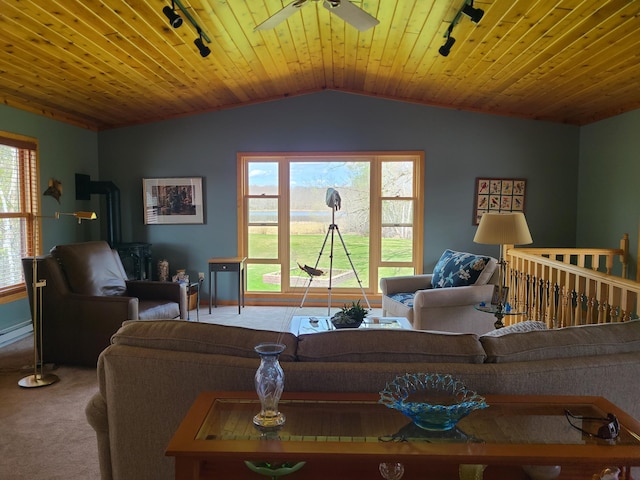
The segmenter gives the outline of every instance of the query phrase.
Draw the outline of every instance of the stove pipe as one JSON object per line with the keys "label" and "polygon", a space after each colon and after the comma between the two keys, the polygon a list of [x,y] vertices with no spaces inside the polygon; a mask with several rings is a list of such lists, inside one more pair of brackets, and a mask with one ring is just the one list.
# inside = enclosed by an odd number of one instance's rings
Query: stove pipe
{"label": "stove pipe", "polygon": [[122,243],[121,231],[120,190],[112,181],[91,181],[89,175],[79,174],[75,174],[76,186],[76,200],[89,200],[91,194],[106,194],[107,222],[108,243],[113,248]]}

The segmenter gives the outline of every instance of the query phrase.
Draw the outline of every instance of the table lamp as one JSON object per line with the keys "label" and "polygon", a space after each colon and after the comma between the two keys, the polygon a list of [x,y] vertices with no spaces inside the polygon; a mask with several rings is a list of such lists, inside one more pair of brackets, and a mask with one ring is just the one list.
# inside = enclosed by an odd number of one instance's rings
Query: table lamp
{"label": "table lamp", "polygon": [[495,315],[498,320],[495,324],[498,328],[502,326],[502,319],[504,316],[504,308],[502,291],[506,268],[506,262],[503,257],[504,251],[504,245],[514,245],[531,244],[533,241],[523,212],[498,213],[487,212],[482,215],[478,228],[474,237],[474,242],[481,244],[500,245],[499,260],[499,288],[497,309]]}

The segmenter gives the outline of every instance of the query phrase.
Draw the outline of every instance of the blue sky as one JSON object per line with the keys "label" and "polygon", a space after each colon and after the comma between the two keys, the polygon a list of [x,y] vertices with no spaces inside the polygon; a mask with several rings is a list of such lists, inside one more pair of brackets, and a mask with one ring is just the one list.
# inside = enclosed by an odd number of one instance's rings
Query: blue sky
{"label": "blue sky", "polygon": [[[297,162],[291,164],[291,186],[328,187],[343,186],[350,185],[351,172],[345,162]],[[277,163],[265,162],[250,162],[249,180],[251,185],[256,186],[277,185]]]}

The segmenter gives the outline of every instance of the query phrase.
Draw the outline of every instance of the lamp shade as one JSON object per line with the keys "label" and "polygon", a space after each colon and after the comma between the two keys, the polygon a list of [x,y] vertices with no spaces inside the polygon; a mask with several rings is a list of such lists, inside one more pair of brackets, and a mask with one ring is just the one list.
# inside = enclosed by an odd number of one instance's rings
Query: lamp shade
{"label": "lamp shade", "polygon": [[529,244],[533,242],[524,214],[520,212],[502,213],[488,213],[483,214],[474,238],[474,243],[497,245],[502,245],[506,244],[513,245]]}
{"label": "lamp shade", "polygon": [[82,211],[78,211],[73,213],[74,216],[80,220],[93,220],[97,218],[96,213],[94,212]]}
{"label": "lamp shade", "polygon": [[79,211],[75,212],[56,212],[55,217],[58,220],[62,215],[73,216],[78,219],[78,223],[80,223],[84,220],[95,220],[97,217],[96,213],[91,211]]}

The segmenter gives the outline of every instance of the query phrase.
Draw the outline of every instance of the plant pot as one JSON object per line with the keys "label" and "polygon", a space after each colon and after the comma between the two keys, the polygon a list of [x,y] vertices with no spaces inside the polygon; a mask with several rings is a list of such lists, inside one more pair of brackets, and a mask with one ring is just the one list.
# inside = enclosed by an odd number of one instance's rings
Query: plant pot
{"label": "plant pot", "polygon": [[358,328],[359,328],[362,323],[362,320],[358,321],[356,321],[352,323],[334,323],[332,322],[335,328],[337,329]]}

